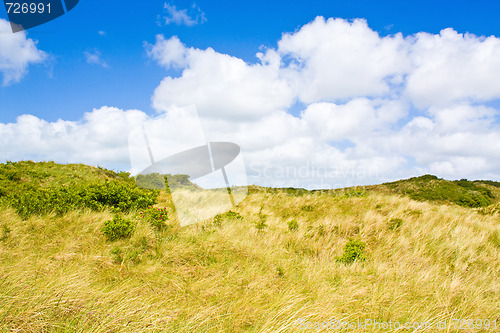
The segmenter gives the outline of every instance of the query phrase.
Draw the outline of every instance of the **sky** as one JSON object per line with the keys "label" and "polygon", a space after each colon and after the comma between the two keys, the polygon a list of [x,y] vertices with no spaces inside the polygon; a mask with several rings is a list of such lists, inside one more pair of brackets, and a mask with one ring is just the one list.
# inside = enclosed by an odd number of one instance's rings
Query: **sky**
{"label": "sky", "polygon": [[[499,2],[493,0],[471,1],[251,1],[146,1],[142,2],[81,0],[75,8],[57,19],[26,31],[12,34],[4,6],[0,6],[0,162],[24,160],[82,163],[127,171],[133,170],[128,139],[134,127],[164,116],[174,128],[186,116],[182,108],[195,105],[205,140],[234,142],[241,147],[248,183],[269,186],[324,188],[374,184],[431,173],[446,179],[481,179],[500,180],[500,37]],[[164,131],[165,141],[172,147],[199,143],[199,126],[180,130]]]}

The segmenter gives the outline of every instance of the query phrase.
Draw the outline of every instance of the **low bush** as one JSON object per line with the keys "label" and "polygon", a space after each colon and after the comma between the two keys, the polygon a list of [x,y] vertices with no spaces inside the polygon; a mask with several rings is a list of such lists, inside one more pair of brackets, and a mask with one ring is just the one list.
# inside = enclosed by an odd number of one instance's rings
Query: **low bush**
{"label": "low bush", "polygon": [[50,213],[61,215],[73,210],[80,210],[86,208],[97,211],[107,208],[116,208],[124,212],[136,209],[141,209],[155,204],[157,200],[158,192],[150,190],[141,189],[130,183],[122,183],[114,181],[107,181],[103,183],[94,183],[70,186],[50,187],[46,188],[40,187],[30,184],[24,186],[22,191],[12,194],[9,198],[10,204],[24,220],[33,215],[42,215]]}
{"label": "low bush", "polygon": [[221,226],[223,221],[227,220],[228,221],[242,220],[243,218],[239,213],[231,211],[229,211],[224,213],[218,214],[216,215],[213,220],[213,224],[216,226]]}
{"label": "low bush", "polygon": [[478,180],[474,182],[485,184],[496,187],[500,187],[500,182],[488,180]]}
{"label": "low bush", "polygon": [[112,220],[105,221],[103,226],[102,231],[107,240],[112,241],[125,238],[129,238],[133,235],[135,228],[135,224],[131,219],[127,219],[120,215],[115,215]]}
{"label": "low bush", "polygon": [[297,230],[299,226],[298,227],[298,222],[294,219],[292,220],[288,222],[287,221],[289,231],[293,231]]}
{"label": "low bush", "polygon": [[348,264],[352,263],[356,261],[364,261],[366,258],[364,251],[366,244],[359,240],[349,240],[345,246],[343,255],[340,257],[336,257],[336,261],[343,263]]}
{"label": "low bush", "polygon": [[151,173],[153,174],[143,175],[137,175],[135,179],[138,186],[145,189],[155,189],[159,190],[166,189],[166,181],[165,176],[157,173]]}
{"label": "low bush", "polygon": [[488,241],[492,243],[495,247],[500,248],[500,234],[496,229],[495,231],[491,233],[488,239]]}
{"label": "low bush", "polygon": [[168,217],[168,213],[167,208],[162,208],[148,207],[148,208],[141,212],[141,217],[157,230],[160,231],[166,228],[167,226]]}
{"label": "low bush", "polygon": [[222,214],[222,216],[230,220],[240,220],[244,218],[239,214],[239,213],[231,211],[225,212],[227,213]]}
{"label": "low bush", "polygon": [[6,225],[1,225],[0,232],[0,241],[3,241],[8,239],[12,230],[11,229],[11,228]]}
{"label": "low bush", "polygon": [[404,221],[400,218],[391,218],[389,222],[389,228],[390,230],[394,230],[398,229],[402,226],[403,222]]}
{"label": "low bush", "polygon": [[306,206],[302,206],[301,209],[303,211],[308,212],[312,212],[314,209],[315,208],[311,205],[304,205]]}
{"label": "low bush", "polygon": [[111,253],[113,257],[113,262],[117,264],[119,264],[123,262],[123,251],[120,247],[116,247],[111,250]]}
{"label": "low bush", "polygon": [[316,227],[317,236],[320,236],[321,237],[325,235],[326,234],[326,230],[324,226],[325,225],[318,225],[320,226]]}
{"label": "low bush", "polygon": [[365,190],[361,188],[352,188],[354,189],[349,189],[345,191],[344,191],[343,195],[345,198],[358,197],[365,197],[366,195],[366,190]]}
{"label": "low bush", "polygon": [[256,223],[255,221],[255,228],[259,230],[260,231],[264,229],[268,226],[266,223],[267,219],[267,215],[262,212],[262,207],[259,213],[259,219]]}
{"label": "low bush", "polygon": [[487,206],[492,203],[492,199],[493,195],[489,189],[484,188],[469,182],[467,183],[463,181],[454,182],[440,181],[440,182],[426,186],[417,190],[413,190],[407,191],[410,197],[415,200],[421,201],[425,200],[434,201],[449,201],[464,207],[469,207],[474,208]]}
{"label": "low bush", "polygon": [[267,227],[267,223],[266,225],[265,220],[260,220],[255,223],[255,228],[259,230],[262,230],[266,228]]}
{"label": "low bush", "polygon": [[189,180],[189,175],[177,174],[174,175],[170,174],[166,174],[152,173],[145,175],[137,175],[135,178],[136,184],[140,187],[146,189],[154,189],[165,190],[170,193],[172,190],[181,189],[194,190],[198,190],[201,188],[199,186]]}

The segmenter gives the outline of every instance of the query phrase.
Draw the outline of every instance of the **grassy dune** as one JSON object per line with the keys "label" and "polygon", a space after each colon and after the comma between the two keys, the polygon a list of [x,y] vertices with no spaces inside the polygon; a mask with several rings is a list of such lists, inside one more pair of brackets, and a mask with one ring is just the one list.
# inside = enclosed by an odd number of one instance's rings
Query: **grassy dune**
{"label": "grassy dune", "polygon": [[[169,194],[161,191],[157,207],[166,207],[169,213],[168,227],[158,231],[142,219],[139,211],[127,211],[124,216],[137,224],[132,238],[110,242],[101,233],[103,222],[113,217],[113,208],[100,211],[81,210],[59,215],[32,216],[27,219],[20,218],[15,209],[5,204],[0,209],[0,330],[19,332],[304,332],[299,323],[327,322],[331,320],[394,322],[436,322],[455,319],[496,319],[500,328],[500,220],[498,200],[485,207],[469,208],[450,203],[418,201],[394,192],[391,188],[378,186],[352,196],[341,192],[307,192],[297,196],[283,191],[252,188],[249,195],[234,211],[241,215],[229,214],[181,228],[176,220]],[[364,251],[367,260],[344,263],[337,261],[349,240],[358,240],[366,244]],[[352,332],[386,332],[395,330],[367,327],[348,330]],[[452,329],[447,332],[491,332],[499,329]],[[420,330],[402,329],[402,332],[439,332],[434,327]],[[493,184],[488,186],[498,199],[498,188]],[[297,220],[298,229],[290,228],[288,222]]]}

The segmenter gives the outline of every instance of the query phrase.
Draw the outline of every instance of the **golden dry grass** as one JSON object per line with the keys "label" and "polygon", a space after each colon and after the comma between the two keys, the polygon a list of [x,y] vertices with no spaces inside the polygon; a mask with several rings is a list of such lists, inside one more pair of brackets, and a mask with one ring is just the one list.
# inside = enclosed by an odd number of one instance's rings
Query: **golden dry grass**
{"label": "golden dry grass", "polygon": [[[33,218],[23,222],[11,209],[1,209],[0,215],[0,328],[7,332],[304,332],[296,320],[301,319],[311,322],[374,320],[381,322],[416,322],[429,321],[434,324],[445,319],[487,319],[500,321],[500,220],[498,210],[487,211],[420,202],[389,194],[371,192],[365,197],[344,198],[324,193],[290,196],[285,194],[255,193],[248,196],[236,210],[244,219],[224,220],[219,226],[211,220],[181,228],[172,220],[173,227],[159,234],[139,219],[135,234],[128,240],[107,242],[100,232],[103,222],[113,216],[110,212],[94,213],[88,212]],[[350,237],[365,242],[367,261],[346,265],[335,261]],[[167,194],[161,193],[161,205],[174,210]],[[392,331],[370,327],[353,329],[349,332]],[[294,218],[298,221],[299,229],[291,232],[286,223]],[[399,228],[391,228],[391,218],[403,220]],[[264,215],[266,227],[259,231],[255,226]],[[446,332],[487,332],[480,329],[451,330]],[[402,331],[439,332],[434,328]]]}

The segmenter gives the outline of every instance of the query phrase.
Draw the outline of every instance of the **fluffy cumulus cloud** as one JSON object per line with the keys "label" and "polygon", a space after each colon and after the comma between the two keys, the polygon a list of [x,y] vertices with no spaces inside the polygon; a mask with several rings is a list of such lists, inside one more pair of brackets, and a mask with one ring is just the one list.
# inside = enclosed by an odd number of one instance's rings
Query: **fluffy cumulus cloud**
{"label": "fluffy cumulus cloud", "polygon": [[438,36],[426,33],[420,33],[412,38],[410,58],[412,62],[412,67],[408,74],[406,85],[407,93],[418,107],[445,106],[455,102],[466,101],[482,102],[500,98],[500,84],[496,83],[500,70],[500,39],[494,36],[486,37],[480,37],[470,34],[460,34],[450,28],[442,30]]}
{"label": "fluffy cumulus cloud", "polygon": [[344,104],[339,105],[332,103],[315,103],[311,104],[302,112],[301,117],[322,140],[333,141],[351,140],[352,141],[366,139],[375,132],[387,132],[391,125],[395,123],[402,118],[406,114],[404,106],[395,101],[374,100],[370,100],[366,98],[355,98]]}
{"label": "fluffy cumulus cloud", "polygon": [[173,106],[196,105],[200,113],[207,116],[241,119],[257,119],[273,111],[285,109],[291,105],[294,100],[293,90],[290,83],[280,75],[280,56],[273,50],[259,56],[261,61],[257,64],[248,64],[238,58],[225,54],[219,53],[210,48],[203,50],[185,47],[175,36],[167,40],[159,34],[154,45],[146,45],[149,54],[161,64],[166,67],[183,67],[182,77],[165,77],[155,91],[153,97],[153,106],[160,111],[165,111]]}
{"label": "fluffy cumulus cloud", "polygon": [[27,73],[30,64],[40,63],[47,59],[47,54],[36,47],[36,42],[31,39],[26,37],[26,32],[12,33],[10,25],[6,20],[0,18],[0,71],[3,77],[2,80],[4,86],[20,81]]}
{"label": "fluffy cumulus cloud", "polygon": [[[460,34],[452,29],[446,29],[435,35],[424,33],[407,36],[400,34],[381,36],[370,28],[365,20],[326,19],[319,17],[292,33],[284,33],[276,49],[269,49],[257,54],[257,63],[248,63],[210,48],[203,50],[187,47],[175,36],[167,39],[160,35],[153,45],[147,45],[149,55],[166,68],[179,68],[183,71],[178,77],[166,76],[152,97],[154,107],[162,113],[170,107],[194,103],[198,108],[210,135],[241,143],[250,166],[250,176],[257,182],[301,185],[309,187],[322,183],[333,186],[349,183],[370,183],[431,172],[444,177],[499,178],[498,168],[499,152],[498,142],[499,124],[498,110],[482,104],[500,99],[496,78],[499,74],[500,38]],[[295,116],[287,112],[296,101],[304,105],[302,112]]]}
{"label": "fluffy cumulus cloud", "polygon": [[278,51],[288,63],[283,70],[289,80],[295,83],[297,96],[304,102],[309,103],[323,101],[332,101],[356,97],[379,96],[390,92],[390,82],[401,80],[401,75],[408,71],[407,46],[401,34],[381,38],[377,33],[369,28],[366,21],[358,19],[351,22],[340,19],[326,19],[319,17],[312,22],[306,25],[296,32],[284,34],[278,45]]}
{"label": "fluffy cumulus cloud", "polygon": [[188,61],[187,56],[190,49],[186,48],[184,44],[180,41],[178,37],[174,36],[166,40],[163,35],[156,35],[156,43],[153,45],[148,43],[144,43],[145,48],[146,47],[148,55],[155,60],[161,65],[168,69],[172,67],[178,68],[182,68],[188,65]]}
{"label": "fluffy cumulus cloud", "polygon": [[[398,33],[382,37],[370,28],[365,20],[326,19],[319,17],[294,32],[284,34],[275,48],[260,50],[254,64],[210,48],[199,49],[184,45],[179,38],[158,35],[154,43],[144,43],[148,55],[167,70],[175,69],[176,76],[167,74],[153,93],[152,103],[159,115],[164,116],[171,129],[165,132],[166,140],[188,142],[189,137],[197,136],[200,143],[205,140],[234,142],[241,145],[250,183],[274,186],[293,186],[315,188],[370,184],[429,173],[448,178],[484,178],[500,180],[500,123],[499,110],[493,106],[500,97],[500,39],[494,36],[486,37],[460,33],[448,28],[437,34],[419,33],[408,37]],[[78,122],[46,122],[32,116],[21,116],[16,123],[0,125],[0,147],[5,159],[37,158],[87,162],[105,164],[127,163],[127,132],[132,124],[137,125],[152,118],[139,111],[126,111],[106,107],[89,112]],[[203,126],[195,129],[179,119],[179,108],[195,104]]]}
{"label": "fluffy cumulus cloud", "polygon": [[463,104],[444,108],[436,107],[430,108],[428,117],[415,117],[405,124],[403,128],[389,137],[383,137],[375,138],[376,144],[385,147],[390,154],[410,155],[414,158],[422,170],[450,178],[464,177],[469,178],[482,178],[499,179],[498,171],[500,156],[500,127],[498,121],[499,110],[483,106],[474,106]]}
{"label": "fluffy cumulus cloud", "polygon": [[85,114],[80,121],[69,121],[59,120],[52,123],[31,115],[23,115],[18,117],[15,123],[0,124],[0,157],[3,161],[27,159],[40,160],[52,160],[60,162],[84,162],[96,165],[121,166],[127,166],[129,160],[128,151],[128,137],[125,133],[147,119],[147,115],[137,110],[129,110],[125,111],[114,107],[101,107]]}

